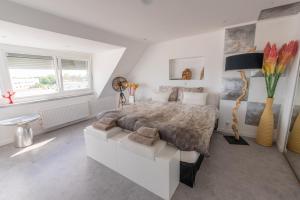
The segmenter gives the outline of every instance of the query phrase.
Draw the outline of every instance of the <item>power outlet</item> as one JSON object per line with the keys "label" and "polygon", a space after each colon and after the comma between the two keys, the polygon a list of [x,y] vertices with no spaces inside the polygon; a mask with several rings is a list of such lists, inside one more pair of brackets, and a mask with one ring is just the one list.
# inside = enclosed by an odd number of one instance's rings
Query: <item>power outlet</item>
{"label": "power outlet", "polygon": [[231,124],[231,122],[227,121],[226,120],[225,125],[228,129],[229,128]]}

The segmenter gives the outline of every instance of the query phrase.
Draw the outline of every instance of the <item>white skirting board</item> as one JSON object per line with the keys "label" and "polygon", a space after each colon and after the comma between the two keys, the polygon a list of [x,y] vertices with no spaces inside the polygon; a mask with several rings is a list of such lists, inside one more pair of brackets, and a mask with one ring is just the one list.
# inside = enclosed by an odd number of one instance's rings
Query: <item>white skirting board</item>
{"label": "white skirting board", "polygon": [[155,157],[155,159],[149,159],[128,150],[124,148],[120,145],[120,141],[126,137],[127,133],[120,133],[108,139],[102,139],[92,134],[86,129],[84,134],[86,146],[87,155],[97,161],[131,180],[164,199],[170,200],[179,183],[180,163],[180,151],[172,146],[166,145]]}

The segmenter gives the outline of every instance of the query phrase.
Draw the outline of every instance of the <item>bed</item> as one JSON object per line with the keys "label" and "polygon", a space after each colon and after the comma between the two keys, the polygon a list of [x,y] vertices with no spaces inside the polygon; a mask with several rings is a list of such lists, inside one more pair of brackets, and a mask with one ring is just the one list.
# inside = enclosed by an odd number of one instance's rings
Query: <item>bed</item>
{"label": "bed", "polygon": [[148,101],[138,102],[132,105],[127,105],[120,111],[111,111],[103,113],[97,117],[119,115],[118,126],[123,129],[134,131],[143,126],[157,128],[159,128],[160,138],[169,144],[173,145],[180,150],[180,181],[192,187],[194,184],[196,174],[204,157],[209,155],[209,148],[210,140],[218,118],[217,99],[217,95],[209,94],[208,100],[206,105],[192,105],[183,103],[181,98],[177,89],[177,96],[172,102],[172,94],[174,97],[174,87],[168,88],[169,94],[167,102],[161,101]]}

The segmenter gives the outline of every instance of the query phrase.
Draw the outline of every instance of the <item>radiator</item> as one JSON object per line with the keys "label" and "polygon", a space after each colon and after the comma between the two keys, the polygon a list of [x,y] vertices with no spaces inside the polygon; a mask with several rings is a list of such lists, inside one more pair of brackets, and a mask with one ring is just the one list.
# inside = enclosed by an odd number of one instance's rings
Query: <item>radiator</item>
{"label": "radiator", "polygon": [[85,103],[74,104],[65,106],[57,107],[50,109],[46,110],[42,110],[40,113],[42,120],[43,128],[46,129],[61,125],[78,120],[86,118],[89,116],[89,109],[88,102],[83,102]]}

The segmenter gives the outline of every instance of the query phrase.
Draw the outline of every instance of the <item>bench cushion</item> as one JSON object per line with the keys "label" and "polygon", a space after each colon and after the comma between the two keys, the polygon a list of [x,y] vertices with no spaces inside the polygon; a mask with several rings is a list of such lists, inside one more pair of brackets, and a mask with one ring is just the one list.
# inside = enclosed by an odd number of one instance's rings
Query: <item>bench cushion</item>
{"label": "bench cushion", "polygon": [[154,160],[157,154],[166,146],[166,142],[161,140],[157,141],[153,146],[149,146],[138,143],[133,141],[128,138],[128,134],[127,136],[123,138],[120,142],[120,147],[121,147],[127,150],[144,157],[150,159]]}
{"label": "bench cushion", "polygon": [[121,132],[122,132],[122,129],[119,127],[114,127],[106,131],[101,130],[97,129],[92,126],[89,126],[85,128],[85,132],[88,134],[92,135],[98,138],[103,140],[107,140],[107,139],[112,137]]}

